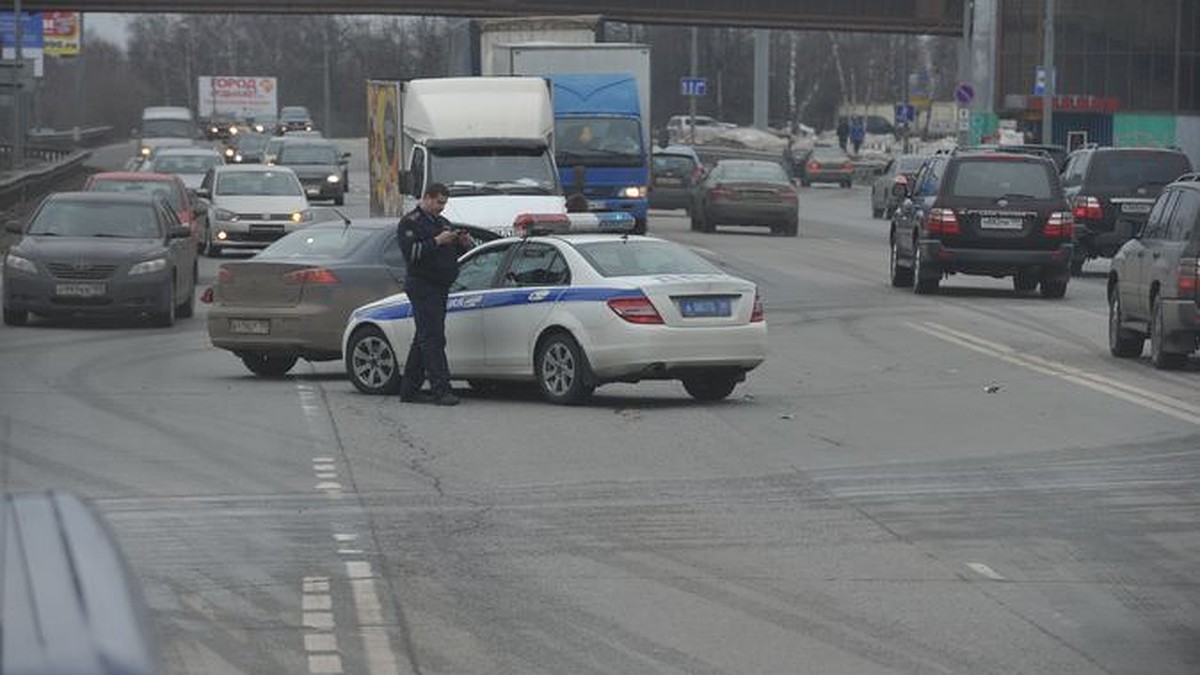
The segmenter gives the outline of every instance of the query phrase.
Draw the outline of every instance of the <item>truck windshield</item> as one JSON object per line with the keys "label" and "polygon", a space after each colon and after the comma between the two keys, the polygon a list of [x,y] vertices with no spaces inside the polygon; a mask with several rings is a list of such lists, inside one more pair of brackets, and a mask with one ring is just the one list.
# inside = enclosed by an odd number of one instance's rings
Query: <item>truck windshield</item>
{"label": "truck windshield", "polygon": [[644,161],[640,127],[637,121],[632,119],[592,118],[571,118],[556,120],[555,142],[557,162],[564,167],[576,164],[615,166],[640,166]]}
{"label": "truck windshield", "polygon": [[432,150],[429,171],[430,180],[446,184],[453,195],[476,194],[559,194],[557,179],[549,154],[544,148],[501,147],[444,148]]}
{"label": "truck windshield", "polygon": [[145,138],[183,138],[192,139],[196,134],[196,127],[191,121],[176,119],[148,119],[143,121],[141,136]]}

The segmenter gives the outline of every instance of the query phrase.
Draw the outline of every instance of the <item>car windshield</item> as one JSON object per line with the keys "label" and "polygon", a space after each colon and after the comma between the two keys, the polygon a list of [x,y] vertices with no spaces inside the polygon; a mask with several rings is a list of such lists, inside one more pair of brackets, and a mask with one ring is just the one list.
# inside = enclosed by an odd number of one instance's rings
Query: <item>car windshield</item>
{"label": "car windshield", "polygon": [[261,151],[269,143],[269,138],[261,134],[253,133],[240,134],[236,144],[239,151],[244,153],[254,151]]}
{"label": "car windshield", "polygon": [[219,157],[212,155],[179,155],[169,154],[165,155],[160,153],[150,162],[150,170],[162,173],[185,174],[202,174],[212,167],[220,163]]}
{"label": "car windshield", "polygon": [[143,121],[140,135],[144,138],[183,138],[190,139],[196,136],[196,126],[188,120],[166,119],[151,119]]}
{"label": "car windshield", "polygon": [[309,114],[306,110],[297,108],[284,108],[280,114],[280,121],[309,121]]}
{"label": "car windshield", "polygon": [[330,165],[338,163],[338,154],[335,148],[320,145],[291,144],[282,146],[278,154],[276,161],[281,164],[317,164]]}
{"label": "car windshield", "polygon": [[1050,199],[1053,195],[1055,187],[1046,164],[1024,161],[1001,160],[997,161],[965,161],[960,163],[956,169],[950,191],[954,196],[995,199],[1003,198],[1016,199]]}
{"label": "car windshield", "polygon": [[720,274],[721,270],[700,256],[679,245],[663,241],[639,241],[615,239],[611,241],[592,242],[578,244],[574,246],[603,277],[621,277],[668,274]]}
{"label": "car windshield", "polygon": [[592,163],[623,165],[641,161],[643,150],[640,127],[636,120],[603,118],[571,118],[556,121],[555,133],[556,160],[563,165],[582,160]]}
{"label": "car windshield", "polygon": [[303,196],[303,191],[298,179],[287,169],[288,173],[280,171],[236,171],[221,173],[217,178],[216,193],[223,196]]}
{"label": "car windshield", "polygon": [[719,165],[717,171],[717,177],[724,180],[781,183],[788,183],[789,179],[781,166],[772,163],[760,162],[730,162]]}
{"label": "car windshield", "polygon": [[544,149],[531,147],[489,148],[438,149],[433,151],[429,169],[430,180],[446,184],[453,195],[498,193],[519,194],[555,194],[558,190],[558,182],[550,156]]}
{"label": "car windshield", "polygon": [[166,200],[174,210],[182,209],[182,197],[178,190],[174,189],[173,185],[163,180],[135,180],[113,179],[98,179],[93,182],[89,188],[91,191],[154,194]]}
{"label": "car windshield", "polygon": [[47,203],[37,214],[27,230],[28,235],[71,237],[94,237],[156,239],[163,235],[152,204],[54,200]]}
{"label": "car windshield", "polygon": [[917,156],[908,155],[902,156],[896,160],[896,171],[900,173],[914,173],[919,170],[922,164],[926,161],[927,157],[916,155]]}
{"label": "car windshield", "polygon": [[1118,192],[1133,192],[1140,188],[1153,190],[1152,194],[1156,194],[1162,188],[1190,170],[1187,156],[1180,153],[1149,150],[1125,150],[1123,151],[1099,152],[1093,157],[1086,182],[1094,189]]}
{"label": "car windshield", "polygon": [[290,234],[276,241],[257,255],[256,259],[273,260],[295,258],[315,258],[337,260],[349,258],[376,232],[368,229],[339,226],[334,227],[310,228]]}

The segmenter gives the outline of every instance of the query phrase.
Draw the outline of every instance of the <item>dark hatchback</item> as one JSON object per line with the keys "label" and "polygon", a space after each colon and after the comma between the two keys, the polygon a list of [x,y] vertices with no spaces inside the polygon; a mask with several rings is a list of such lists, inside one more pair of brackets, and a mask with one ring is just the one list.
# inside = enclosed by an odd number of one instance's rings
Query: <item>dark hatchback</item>
{"label": "dark hatchback", "polygon": [[936,155],[923,166],[893,218],[890,236],[890,277],[893,287],[911,286],[916,293],[936,293],[942,277],[957,273],[997,277],[1012,276],[1015,291],[1026,292],[1039,288],[1044,298],[1060,298],[1066,293],[1072,249],[1073,220],[1052,160],[1045,157],[989,152],[964,152],[946,155]]}
{"label": "dark hatchback", "polygon": [[667,209],[689,208],[692,200],[692,192],[704,175],[704,167],[695,150],[687,146],[669,146],[654,151],[652,155],[650,192],[648,196],[650,208]]}
{"label": "dark hatchback", "polygon": [[197,272],[197,256],[190,228],[183,224],[165,201],[152,195],[88,192],[53,193],[42,202],[24,229],[16,222],[8,224],[9,231],[22,237],[8,252],[3,269],[3,318],[6,325],[24,325],[30,313],[46,316],[103,316],[149,314],[159,326],[172,326],[177,317],[189,317],[193,312]]}
{"label": "dark hatchback", "polygon": [[350,153],[341,153],[333,142],[321,139],[289,139],[283,143],[275,159],[275,164],[291,168],[300,180],[306,195],[311,200],[330,200],[337,205],[344,204],[348,178],[348,160]]}

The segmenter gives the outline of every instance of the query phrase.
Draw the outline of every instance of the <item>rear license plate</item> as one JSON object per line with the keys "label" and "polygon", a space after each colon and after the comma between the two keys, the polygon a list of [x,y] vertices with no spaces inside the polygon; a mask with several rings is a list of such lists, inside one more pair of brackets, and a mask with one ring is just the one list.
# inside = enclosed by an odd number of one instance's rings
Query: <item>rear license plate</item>
{"label": "rear license plate", "polygon": [[682,298],[680,302],[681,315],[686,318],[701,317],[730,317],[732,312],[732,302],[730,298]]}
{"label": "rear license plate", "polygon": [[230,319],[230,332],[242,334],[267,335],[270,333],[270,323],[266,320]]}
{"label": "rear license plate", "polygon": [[1124,213],[1147,214],[1152,210],[1152,204],[1134,203],[1126,203],[1121,205],[1121,212]]}
{"label": "rear license plate", "polygon": [[667,177],[658,177],[656,180],[656,184],[663,186],[682,186],[683,182],[681,178]]}
{"label": "rear license plate", "polygon": [[988,217],[981,217],[980,222],[980,227],[984,229],[1005,230],[1019,230],[1023,228],[1024,224],[1024,220],[1020,218]]}
{"label": "rear license plate", "polygon": [[56,285],[56,295],[60,296],[79,297],[87,298],[104,296],[106,293],[106,284],[102,283],[60,283]]}

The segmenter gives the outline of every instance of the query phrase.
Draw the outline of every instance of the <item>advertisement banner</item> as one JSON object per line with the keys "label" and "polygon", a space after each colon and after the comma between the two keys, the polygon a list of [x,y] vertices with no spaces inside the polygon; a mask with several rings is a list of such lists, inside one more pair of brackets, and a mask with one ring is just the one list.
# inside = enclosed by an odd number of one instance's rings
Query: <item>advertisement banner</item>
{"label": "advertisement banner", "polygon": [[[21,25],[22,61],[34,63],[34,77],[43,78],[44,68],[43,41],[43,23],[42,12],[22,12]],[[0,11],[0,58],[13,61],[16,57],[16,24],[13,11]]]}
{"label": "advertisement banner", "polygon": [[370,183],[370,215],[394,217],[401,215],[402,199],[399,177],[401,147],[400,138],[400,83],[393,81],[378,81],[372,80],[367,82],[369,179]]}
{"label": "advertisement banner", "polygon": [[61,11],[44,11],[43,16],[43,50],[46,55],[55,56],[71,57],[78,56],[81,50],[80,16],[79,12]]}
{"label": "advertisement banner", "polygon": [[199,76],[198,81],[198,115],[203,118],[212,117],[215,113],[231,115],[239,119],[275,119],[278,113],[277,96],[277,81],[275,77],[248,76]]}

